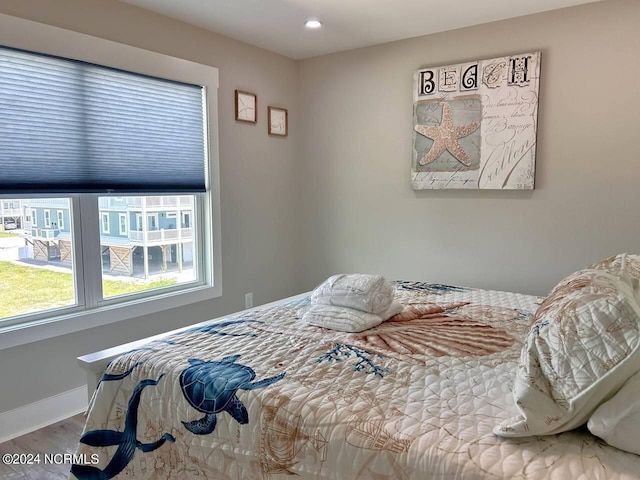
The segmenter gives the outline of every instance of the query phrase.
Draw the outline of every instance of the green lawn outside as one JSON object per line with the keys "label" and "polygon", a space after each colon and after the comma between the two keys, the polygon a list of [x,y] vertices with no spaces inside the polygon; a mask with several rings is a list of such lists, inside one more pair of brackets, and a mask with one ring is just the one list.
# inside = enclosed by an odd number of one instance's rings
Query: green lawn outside
{"label": "green lawn outside", "polygon": [[10,232],[0,231],[0,238],[12,237],[16,237],[20,235],[19,234]]}
{"label": "green lawn outside", "polygon": [[[0,319],[31,312],[74,304],[74,292],[73,281],[71,273],[57,272],[42,268],[18,265],[12,262],[0,261]],[[111,280],[103,280],[104,297],[109,297],[127,294],[175,284],[175,280],[167,280],[157,281],[146,284],[136,284]]]}

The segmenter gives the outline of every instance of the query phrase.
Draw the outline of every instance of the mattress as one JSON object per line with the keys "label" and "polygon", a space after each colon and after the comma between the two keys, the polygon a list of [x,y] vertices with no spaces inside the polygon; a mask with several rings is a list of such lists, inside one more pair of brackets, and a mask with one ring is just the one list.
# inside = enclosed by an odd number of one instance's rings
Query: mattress
{"label": "mattress", "polygon": [[636,479],[640,470],[640,457],[609,446],[583,428],[558,435],[515,439],[496,438],[491,429],[503,420],[518,414],[511,391],[522,343],[540,298],[527,295],[414,282],[396,282],[396,297],[404,306],[404,311],[376,327],[359,333],[344,333],[307,325],[299,319],[299,310],[309,302],[308,298],[217,320],[149,344],[118,357],[108,367],[92,399],[72,478],[207,479],[282,479],[296,475],[305,479],[560,479]]}

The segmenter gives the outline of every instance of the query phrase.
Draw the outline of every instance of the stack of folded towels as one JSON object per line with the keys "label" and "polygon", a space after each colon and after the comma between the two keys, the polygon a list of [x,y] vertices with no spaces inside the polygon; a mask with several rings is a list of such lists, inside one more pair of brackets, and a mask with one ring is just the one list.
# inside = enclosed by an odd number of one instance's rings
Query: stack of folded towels
{"label": "stack of folded towels", "polygon": [[394,300],[395,287],[381,275],[355,274],[339,274],[329,278],[317,287],[311,295],[311,304],[302,311],[302,320],[311,325],[352,333],[360,332],[373,327],[401,312],[403,308],[401,304]]}

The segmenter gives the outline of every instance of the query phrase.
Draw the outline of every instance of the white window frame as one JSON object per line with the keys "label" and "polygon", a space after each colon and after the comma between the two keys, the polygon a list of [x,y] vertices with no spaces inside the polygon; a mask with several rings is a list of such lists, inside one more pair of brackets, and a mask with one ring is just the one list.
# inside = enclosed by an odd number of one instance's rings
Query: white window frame
{"label": "white window frame", "polygon": [[[128,233],[128,221],[127,214],[125,213],[119,213],[118,216],[118,222],[119,234],[122,235],[127,235]],[[123,222],[123,218],[124,220],[124,225]]]}
{"label": "white window frame", "polygon": [[37,227],[37,210],[33,208],[31,210],[31,226],[33,227]]}
{"label": "white window frame", "polygon": [[57,226],[59,230],[64,230],[65,226],[64,225],[64,211],[62,210],[57,210]]}
{"label": "white window frame", "polygon": [[45,209],[43,210],[44,222],[44,228],[50,228],[51,226],[51,213],[50,209]]}
{"label": "white window frame", "polygon": [[[219,221],[212,221],[221,217],[220,196],[218,136],[218,72],[217,68],[75,32],[14,17],[0,15],[0,44],[62,57],[71,58],[125,70],[187,83],[203,85],[206,104],[205,118],[208,135],[206,152],[208,161],[207,176],[208,192],[197,195],[192,222],[202,246],[202,282],[181,288],[143,292],[139,295],[102,300],[101,261],[74,262],[76,286],[85,285],[84,290],[75,294],[79,305],[71,307],[0,321],[0,350],[154,313],[164,310],[213,299],[222,294],[221,263],[221,231]],[[100,228],[95,228],[99,214],[97,195],[71,195],[71,209],[74,259],[101,259]],[[32,208],[32,226],[37,226],[37,219]],[[82,224],[93,219],[93,228]],[[25,199],[34,195],[24,195]]]}

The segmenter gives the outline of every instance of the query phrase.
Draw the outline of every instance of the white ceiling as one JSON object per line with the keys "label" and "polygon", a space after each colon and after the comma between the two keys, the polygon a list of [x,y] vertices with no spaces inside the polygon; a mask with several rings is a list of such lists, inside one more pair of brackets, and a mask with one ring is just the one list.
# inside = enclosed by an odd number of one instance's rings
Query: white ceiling
{"label": "white ceiling", "polygon": [[[602,0],[120,0],[127,3],[168,16],[295,59],[301,59],[324,54],[372,45],[509,18]],[[309,30],[304,27],[305,20],[312,17],[321,20],[324,26],[318,30]]]}

